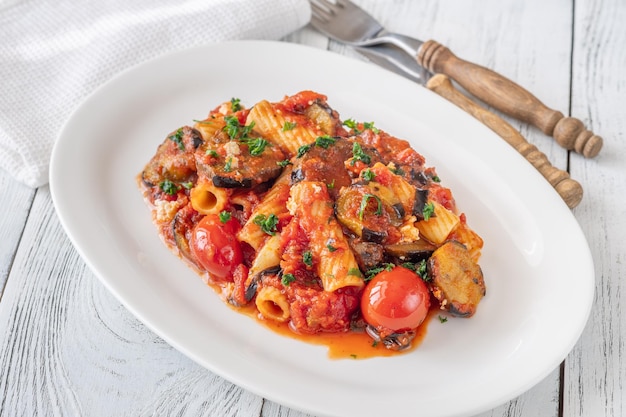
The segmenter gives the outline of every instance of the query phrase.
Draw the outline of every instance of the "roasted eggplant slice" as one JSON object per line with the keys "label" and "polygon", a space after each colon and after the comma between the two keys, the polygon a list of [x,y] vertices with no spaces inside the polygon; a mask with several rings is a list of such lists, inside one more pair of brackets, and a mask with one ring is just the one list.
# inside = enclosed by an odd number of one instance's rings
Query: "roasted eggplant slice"
{"label": "roasted eggplant slice", "polygon": [[188,181],[195,176],[196,166],[194,154],[196,150],[203,142],[202,137],[198,131],[188,126],[184,126],[169,134],[164,141],[157,149],[156,153],[146,166],[141,174],[142,180],[146,186],[151,187],[156,185],[165,180],[169,180],[175,182],[184,182]]}
{"label": "roasted eggplant slice", "polygon": [[212,182],[216,187],[225,188],[251,188],[253,183],[253,178],[249,177],[245,177],[238,179],[233,177],[236,175],[228,176],[223,173],[215,172],[212,178]]}
{"label": "roasted eggplant slice", "polygon": [[371,242],[379,244],[383,242],[387,237],[387,230],[374,230],[364,226],[361,230],[361,236],[363,240],[367,242]]}
{"label": "roasted eggplant slice", "polygon": [[411,169],[410,172],[409,178],[413,184],[420,187],[426,185],[429,181],[429,180],[424,173],[421,166],[417,169]]}
{"label": "roasted eggplant slice", "polygon": [[336,201],[335,212],[340,223],[365,241],[377,243],[393,243],[400,237],[397,228],[402,222],[394,194],[386,187],[374,182],[366,184],[355,184],[349,187],[342,188]]}
{"label": "roasted eggplant slice", "polygon": [[341,123],[340,119],[326,103],[318,100],[304,110],[304,115],[319,127],[325,134],[333,136],[335,135]]}
{"label": "roasted eggplant slice", "polygon": [[416,337],[416,330],[409,330],[402,332],[394,332],[390,334],[383,335],[374,327],[370,325],[366,325],[366,332],[374,341],[378,343],[382,342],[387,349],[398,351],[404,350],[410,347],[413,339]]}
{"label": "roasted eggplant slice", "polygon": [[202,216],[188,204],[177,212],[172,221],[172,234],[177,247],[183,257],[193,262],[193,258],[190,251],[189,242],[192,230]]}
{"label": "roasted eggplant slice", "polygon": [[384,262],[384,251],[382,245],[371,242],[364,242],[357,239],[350,239],[349,242],[351,248],[354,254],[360,269],[365,271],[371,269]]}
{"label": "roasted eggplant slice", "polygon": [[415,199],[413,207],[413,215],[416,216],[417,221],[424,220],[424,210],[427,204],[429,191],[426,189],[417,189],[415,195]]}
{"label": "roasted eggplant slice", "polygon": [[464,245],[455,241],[448,241],[436,250],[427,263],[428,274],[431,279],[431,291],[440,303],[441,307],[456,316],[465,317],[471,317],[475,312],[480,301],[486,292],[483,276],[480,266],[473,261],[469,252]]}
{"label": "roasted eggplant slice", "polygon": [[413,242],[387,245],[384,248],[387,255],[398,262],[418,262],[425,259],[428,259],[433,253],[437,249],[435,245],[423,239],[421,239]]}
{"label": "roasted eggplant slice", "polygon": [[269,275],[274,275],[279,274],[281,270],[279,266],[274,266],[269,268],[268,268],[249,278],[246,283],[245,292],[245,301],[248,302],[252,300],[256,295],[259,282],[262,281],[263,277]]}
{"label": "roasted eggplant slice", "polygon": [[285,159],[285,155],[279,148],[263,138],[252,133],[244,140],[230,140],[211,145],[211,149],[202,150],[196,154],[197,165],[199,175],[211,179],[214,185],[221,188],[250,188],[274,179],[280,175],[282,168],[278,163]]}

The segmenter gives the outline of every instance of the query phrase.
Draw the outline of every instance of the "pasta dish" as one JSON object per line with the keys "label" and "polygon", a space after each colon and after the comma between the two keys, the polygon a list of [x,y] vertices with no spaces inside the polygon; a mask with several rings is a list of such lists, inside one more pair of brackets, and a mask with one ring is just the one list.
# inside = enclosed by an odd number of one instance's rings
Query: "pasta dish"
{"label": "pasta dish", "polygon": [[307,90],[274,102],[263,100],[248,108],[235,98],[220,104],[204,118],[170,132],[140,174],[138,182],[151,209],[153,222],[166,245],[206,279],[228,305],[254,313],[261,321],[282,323],[296,335],[359,333],[371,338],[371,345],[402,352],[413,345],[416,333],[432,309],[445,316],[472,317],[485,293],[485,283],[478,263],[483,245],[481,237],[468,226],[466,216],[458,210],[451,190],[443,185],[434,168],[426,166],[424,157],[404,141],[380,129],[373,123],[340,118],[339,113],[327,103],[327,96]]}

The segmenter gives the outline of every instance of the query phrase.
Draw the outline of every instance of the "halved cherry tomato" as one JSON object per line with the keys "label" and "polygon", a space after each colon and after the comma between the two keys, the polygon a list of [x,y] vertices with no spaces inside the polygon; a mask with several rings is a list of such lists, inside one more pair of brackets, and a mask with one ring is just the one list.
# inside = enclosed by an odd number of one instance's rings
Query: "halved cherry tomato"
{"label": "halved cherry tomato", "polygon": [[404,267],[396,266],[392,270],[380,272],[366,285],[361,301],[361,308],[364,319],[369,324],[377,328],[385,328],[394,331],[398,331],[417,328],[425,318],[430,306],[430,293],[424,281],[414,272]]}
{"label": "halved cherry tomato", "polygon": [[200,265],[209,272],[214,279],[225,280],[232,280],[233,271],[243,260],[242,250],[240,245],[235,236],[238,226],[237,220],[231,219],[225,223],[222,223],[217,215],[206,215],[193,229],[190,240],[190,246],[192,254],[197,260]]}

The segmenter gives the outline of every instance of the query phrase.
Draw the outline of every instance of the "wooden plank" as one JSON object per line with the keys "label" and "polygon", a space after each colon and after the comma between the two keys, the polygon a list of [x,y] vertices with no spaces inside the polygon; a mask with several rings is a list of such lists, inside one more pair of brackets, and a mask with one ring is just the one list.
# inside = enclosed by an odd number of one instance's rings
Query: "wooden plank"
{"label": "wooden plank", "polygon": [[10,176],[8,172],[0,170],[0,187],[3,191],[0,195],[0,207],[3,207],[4,215],[0,216],[0,302],[2,299],[2,295],[13,260],[25,225],[29,210],[35,195],[35,190],[28,187],[16,181]]}
{"label": "wooden plank", "polygon": [[262,408],[261,417],[315,417],[315,416],[289,408],[268,400],[265,400]]}
{"label": "wooden plank", "polygon": [[572,115],[580,118],[604,138],[604,148],[592,162],[573,154],[570,162],[572,175],[585,181],[586,197],[574,212],[587,238],[595,262],[596,285],[595,301],[589,322],[579,342],[572,353],[565,369],[564,415],[568,417],[597,416],[617,417],[626,415],[626,392],[623,385],[626,378],[626,362],[624,354],[624,335],[626,331],[626,310],[623,309],[626,274],[626,224],[624,220],[626,188],[626,118],[623,104],[626,90],[626,25],[626,6],[622,0],[576,1],[573,64]]}
{"label": "wooden plank", "polygon": [[0,333],[4,336],[0,341],[0,415],[75,415],[104,416],[181,415],[260,416],[262,399],[224,380],[192,362],[167,344],[140,323],[112,296],[89,270],[73,248],[59,224],[51,203],[49,190],[45,187],[38,191],[9,278],[0,308]]}

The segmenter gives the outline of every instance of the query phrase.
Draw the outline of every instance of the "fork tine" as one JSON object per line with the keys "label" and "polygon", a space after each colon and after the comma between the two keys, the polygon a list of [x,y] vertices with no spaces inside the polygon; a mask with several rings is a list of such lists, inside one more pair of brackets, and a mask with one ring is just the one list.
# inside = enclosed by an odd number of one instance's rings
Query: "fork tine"
{"label": "fork tine", "polygon": [[316,19],[321,22],[325,23],[329,22],[333,15],[332,11],[326,10],[324,8],[320,7],[312,2],[311,3],[312,19]]}
{"label": "fork tine", "polygon": [[330,13],[333,14],[340,10],[341,6],[328,0],[310,0],[311,5],[318,8]]}
{"label": "fork tine", "polygon": [[311,22],[314,24],[325,24],[329,23],[330,20],[325,16],[318,11],[312,10]]}
{"label": "fork tine", "polygon": [[362,9],[354,4],[349,0],[309,0],[311,7],[312,15],[311,22],[313,26],[330,38],[335,39],[348,44],[360,44],[378,42],[374,39],[384,28],[375,19]]}

